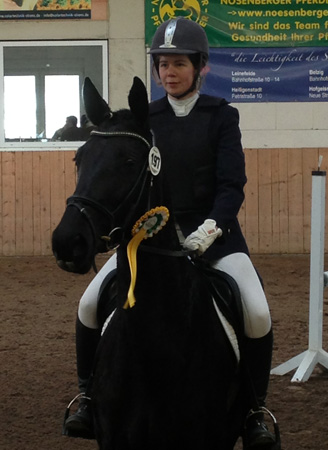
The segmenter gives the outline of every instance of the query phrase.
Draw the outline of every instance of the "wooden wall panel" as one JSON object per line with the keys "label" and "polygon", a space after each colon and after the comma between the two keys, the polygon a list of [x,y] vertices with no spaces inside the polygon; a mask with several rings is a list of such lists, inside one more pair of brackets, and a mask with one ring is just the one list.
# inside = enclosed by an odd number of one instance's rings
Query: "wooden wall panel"
{"label": "wooden wall panel", "polygon": [[272,237],[271,244],[272,242],[271,253],[273,248],[280,249],[280,215],[281,211],[280,200],[280,181],[279,158],[279,149],[273,149],[271,152],[271,197],[272,207],[271,211],[272,219]]}
{"label": "wooden wall panel", "polygon": [[51,177],[51,161],[50,163],[51,153],[49,152],[39,152],[39,165],[40,171],[38,175],[39,180],[40,184],[40,246],[42,255],[46,255],[51,253],[51,183],[50,181]]}
{"label": "wooden wall panel", "polygon": [[75,183],[75,165],[73,161],[75,151],[61,152],[4,152],[0,153],[0,201],[0,255],[6,256],[23,255],[51,255],[51,236],[53,230],[60,220],[65,208],[66,196],[73,194]]}
{"label": "wooden wall panel", "polygon": [[13,217],[15,220],[13,223],[15,230],[15,245],[16,249],[22,249],[22,254],[24,254],[23,249],[23,240],[24,220],[24,216],[23,205],[24,201],[23,190],[23,152],[17,152],[13,155],[15,156],[14,162],[15,186],[15,208],[13,212]]}
{"label": "wooden wall panel", "polygon": [[289,188],[288,193],[289,197],[288,201],[289,209],[289,226],[288,253],[297,253],[303,250],[303,203],[302,199],[303,195],[303,188],[302,183],[303,179],[302,164],[302,152],[298,149],[288,149],[288,184]]}
{"label": "wooden wall panel", "polygon": [[307,149],[302,149],[303,165],[302,171],[303,173],[303,230],[304,233],[303,238],[303,248],[306,253],[310,252],[311,244],[311,210],[312,188],[312,171],[315,170],[318,162],[318,149],[305,148]]}
{"label": "wooden wall panel", "polygon": [[65,189],[65,177],[64,152],[51,152],[50,157],[50,206],[51,222],[50,220],[51,229],[54,229],[58,223],[58,219],[61,215],[65,207],[65,201],[64,197]]}
{"label": "wooden wall panel", "polygon": [[[251,253],[309,253],[311,243],[311,217],[312,171],[317,169],[319,155],[323,155],[322,170],[328,171],[328,149],[285,149],[246,149],[245,154],[248,182],[245,189],[245,201],[241,208],[239,215],[241,226],[244,233]],[[51,236],[65,209],[66,200],[74,191],[76,179],[74,157],[75,151],[26,152],[0,152],[0,256],[27,255],[51,255]],[[328,223],[328,206],[326,200],[326,223]],[[328,246],[328,229],[325,238]]]}
{"label": "wooden wall panel", "polygon": [[259,170],[258,179],[258,203],[259,211],[258,215],[259,221],[259,246],[258,253],[272,253],[272,235],[273,231],[272,222],[272,174],[271,151],[263,150],[258,152],[258,166]]}
{"label": "wooden wall panel", "polygon": [[33,217],[33,212],[35,206],[33,200],[33,166],[32,162],[33,158],[33,152],[28,152],[23,155],[23,166],[22,189],[23,219],[23,227],[22,238],[23,242],[22,249],[22,255],[29,255],[34,254],[33,241],[34,228]]}
{"label": "wooden wall panel", "polygon": [[248,246],[251,253],[258,253],[259,249],[259,220],[258,213],[259,215],[258,198],[258,176],[259,172],[258,161],[258,149],[249,149],[245,154],[246,168],[246,172],[248,180],[245,190],[245,204],[246,210],[245,229],[244,231]]}
{"label": "wooden wall panel", "polygon": [[41,244],[41,236],[42,232],[41,225],[41,191],[40,174],[42,171],[42,167],[40,163],[40,152],[32,152],[32,165],[33,181],[32,188],[33,210],[33,214],[32,218],[33,224],[33,254],[39,255],[43,254]]}
{"label": "wooden wall panel", "polygon": [[76,181],[76,173],[75,164],[73,160],[74,156],[75,156],[75,152],[65,152],[64,157],[65,179],[65,199],[72,195],[75,189]]}
{"label": "wooden wall panel", "polygon": [[277,248],[277,253],[287,253],[288,251],[289,229],[288,198],[288,169],[287,165],[288,157],[288,152],[284,149],[280,149],[277,156],[279,159],[278,165],[279,167],[279,186],[278,190],[279,198],[278,200],[279,204],[279,245]]}
{"label": "wooden wall panel", "polygon": [[15,174],[15,159],[16,154],[13,152],[7,152],[2,154],[2,228],[2,254],[6,256],[9,255],[13,255],[17,254],[16,249],[16,231],[15,227],[16,219],[16,197]]}

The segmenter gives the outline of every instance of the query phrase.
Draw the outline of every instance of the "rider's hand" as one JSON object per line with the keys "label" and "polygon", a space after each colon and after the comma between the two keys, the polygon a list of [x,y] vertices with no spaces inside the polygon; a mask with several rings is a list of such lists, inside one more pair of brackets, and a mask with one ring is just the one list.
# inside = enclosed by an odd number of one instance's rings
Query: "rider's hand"
{"label": "rider's hand", "polygon": [[216,226],[216,222],[212,219],[206,219],[204,223],[200,226],[199,226],[197,230],[190,234],[185,240],[183,246],[186,250],[195,251],[200,255],[206,251],[215,240],[218,237],[222,236],[222,230]]}

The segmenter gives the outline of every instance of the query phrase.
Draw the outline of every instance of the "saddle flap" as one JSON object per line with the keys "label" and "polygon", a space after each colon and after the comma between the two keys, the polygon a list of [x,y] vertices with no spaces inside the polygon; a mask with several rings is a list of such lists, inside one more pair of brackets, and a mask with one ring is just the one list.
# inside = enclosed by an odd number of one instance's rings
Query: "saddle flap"
{"label": "saddle flap", "polygon": [[217,306],[226,319],[231,325],[235,331],[239,342],[243,339],[244,333],[244,328],[243,311],[239,289],[237,283],[231,276],[224,272],[211,267],[203,261],[197,260],[194,263],[204,277],[207,287],[213,298]]}
{"label": "saddle flap", "polygon": [[117,285],[116,276],[117,270],[115,269],[107,274],[103,281],[99,290],[98,296],[97,319],[99,324],[103,325],[106,320],[113,312],[117,306]]}

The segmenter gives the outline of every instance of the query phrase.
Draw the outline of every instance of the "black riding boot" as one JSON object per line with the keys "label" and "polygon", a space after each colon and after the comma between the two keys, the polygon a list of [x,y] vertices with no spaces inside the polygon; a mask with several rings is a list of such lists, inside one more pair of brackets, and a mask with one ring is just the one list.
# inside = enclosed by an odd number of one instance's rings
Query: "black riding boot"
{"label": "black riding boot", "polygon": [[[272,329],[268,334],[261,338],[253,339],[249,338],[245,338],[245,355],[246,363],[253,386],[254,393],[259,407],[265,406],[265,402],[269,381],[271,366],[273,339]],[[274,434],[270,432],[264,422],[263,412],[256,412],[256,405],[254,405],[254,400],[250,399],[250,403],[253,410],[246,422],[243,439],[245,450],[269,450],[274,449],[276,440]]]}
{"label": "black riding boot", "polygon": [[89,439],[94,439],[93,419],[89,394],[90,390],[90,382],[93,366],[94,358],[101,334],[99,329],[91,329],[83,325],[77,317],[76,326],[76,345],[77,367],[78,382],[80,394],[79,399],[79,407],[76,413],[68,417],[64,423],[64,434],[71,437],[79,437]]}

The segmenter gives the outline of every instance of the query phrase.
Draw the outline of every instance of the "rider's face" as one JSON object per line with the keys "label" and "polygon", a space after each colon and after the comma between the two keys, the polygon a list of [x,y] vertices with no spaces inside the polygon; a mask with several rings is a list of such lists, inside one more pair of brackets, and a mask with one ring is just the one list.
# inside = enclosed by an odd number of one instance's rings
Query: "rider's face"
{"label": "rider's face", "polygon": [[[159,59],[159,74],[162,84],[169,96],[178,97],[185,92],[192,86],[196,72],[195,68],[187,55],[169,54],[165,55],[161,55]],[[187,98],[193,95],[196,89],[187,94],[184,98]]]}

